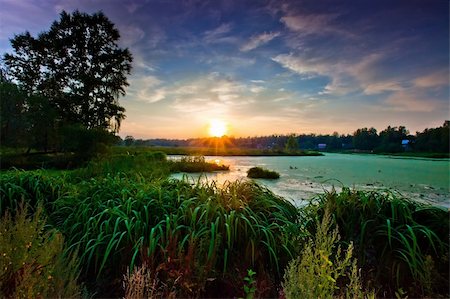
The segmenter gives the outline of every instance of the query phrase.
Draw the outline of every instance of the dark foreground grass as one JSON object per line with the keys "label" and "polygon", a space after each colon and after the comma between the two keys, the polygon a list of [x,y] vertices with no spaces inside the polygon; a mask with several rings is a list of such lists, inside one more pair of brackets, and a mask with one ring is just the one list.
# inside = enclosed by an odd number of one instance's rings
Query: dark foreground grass
{"label": "dark foreground grass", "polygon": [[[301,256],[306,248],[321,248],[314,245],[317,226],[327,209],[338,228],[343,249],[352,241],[358,268],[362,269],[362,284],[365,290],[376,290],[377,296],[395,297],[397,291],[413,297],[428,297],[448,296],[448,212],[406,200],[389,193],[353,191],[345,188],[341,193],[330,192],[317,197],[305,208],[298,210],[292,204],[253,182],[233,182],[220,187],[212,183],[193,183],[166,179],[173,165],[161,154],[116,155],[107,160],[93,162],[84,168],[66,172],[32,171],[9,171],[0,174],[0,214],[18,211],[22,201],[34,212],[42,204],[49,226],[64,234],[65,245],[70,252],[77,252],[81,267],[80,282],[86,285],[90,293],[102,297],[119,297],[124,295],[122,281],[126,273],[145,273],[152,284],[152,295],[167,297],[244,297],[244,278],[250,269],[256,272],[255,278],[256,296],[277,297],[280,291],[283,274],[289,261]],[[325,262],[339,265],[336,254],[330,251]],[[127,286],[127,293],[143,294],[136,290],[137,286]],[[333,295],[341,294],[346,287],[344,282]],[[305,277],[303,281],[314,281],[314,277]],[[300,273],[311,273],[300,268]]]}

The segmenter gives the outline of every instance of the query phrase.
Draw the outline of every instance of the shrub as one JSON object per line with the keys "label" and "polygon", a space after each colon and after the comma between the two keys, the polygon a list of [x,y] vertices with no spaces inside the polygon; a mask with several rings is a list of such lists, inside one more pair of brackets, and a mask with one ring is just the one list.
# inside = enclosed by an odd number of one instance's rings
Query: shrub
{"label": "shrub", "polygon": [[[341,247],[338,243],[340,239],[337,228],[333,230],[329,212],[326,211],[321,223],[317,223],[317,228],[315,236],[308,241],[303,249],[300,257],[290,262],[285,273],[283,287],[286,298],[332,298],[337,295],[345,296],[347,298],[364,298],[359,276],[357,271],[356,260],[352,260],[353,246],[351,242],[346,251],[342,252]],[[349,282],[347,286],[340,290],[339,286],[344,278]]]}
{"label": "shrub", "polygon": [[80,296],[80,289],[77,283],[78,272],[77,267],[77,261],[74,257],[65,254],[64,240],[61,234],[54,230],[45,231],[45,220],[42,216],[42,209],[38,208],[33,218],[27,216],[27,209],[21,208],[13,219],[8,212],[0,221],[0,291],[1,297],[12,298],[67,298]]}
{"label": "shrub", "polygon": [[280,177],[279,173],[262,168],[258,167],[251,167],[247,172],[247,177],[252,178],[274,179],[278,179]]}

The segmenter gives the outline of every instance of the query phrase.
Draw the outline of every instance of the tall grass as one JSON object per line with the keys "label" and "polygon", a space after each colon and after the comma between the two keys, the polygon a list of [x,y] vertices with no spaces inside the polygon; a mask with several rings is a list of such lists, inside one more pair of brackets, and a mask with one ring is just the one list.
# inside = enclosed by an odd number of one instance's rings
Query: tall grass
{"label": "tall grass", "polygon": [[[307,210],[311,219],[321,217],[326,209],[330,210],[338,225],[343,242],[354,242],[359,264],[364,270],[366,283],[372,283],[374,288],[382,289],[385,296],[394,296],[396,290],[401,288],[411,296],[432,296],[437,293],[448,294],[449,265],[448,260],[449,240],[449,212],[439,208],[414,202],[390,192],[363,192],[344,188],[340,194],[333,191],[317,196]],[[316,230],[312,220],[309,226],[311,230]]]}
{"label": "tall grass", "polygon": [[354,253],[362,272],[362,279],[367,288],[376,289],[379,296],[395,296],[395,292],[401,289],[411,296],[448,295],[448,211],[412,202],[388,192],[362,192],[344,188],[341,193],[329,192],[314,198],[310,205],[299,210],[286,200],[275,195],[267,189],[250,181],[229,182],[219,187],[213,182],[167,180],[173,164],[162,154],[139,153],[135,155],[122,154],[91,162],[84,168],[66,172],[34,171],[9,171],[0,173],[0,214],[13,213],[20,210],[18,203],[23,201],[35,212],[41,204],[49,224],[62,233],[68,250],[78,253],[82,267],[82,281],[93,281],[90,288],[103,296],[115,297],[123,295],[121,283],[124,274],[130,268],[129,282],[144,276],[152,284],[143,286],[142,292],[151,292],[163,296],[191,297],[206,296],[243,296],[244,279],[249,268],[255,271],[256,296],[276,296],[286,265],[312,243],[326,210],[330,211],[333,221],[339,228],[341,246],[346,248],[351,241],[354,245]]}
{"label": "tall grass", "polygon": [[[75,197],[66,197],[60,201],[61,207],[57,213],[62,222],[58,224],[68,237],[69,244],[83,252],[82,259],[88,271],[101,277],[112,263],[133,269],[134,265],[142,263],[155,266],[159,269],[174,267],[180,271],[179,276],[186,280],[182,287],[182,295],[194,295],[187,284],[195,286],[196,291],[200,291],[205,287],[208,278],[228,275],[236,269],[244,270],[248,267],[263,267],[267,273],[274,273],[274,277],[279,277],[288,260],[295,256],[295,241],[298,236],[297,211],[294,206],[260,186],[249,182],[238,182],[230,183],[223,189],[218,188],[215,184],[199,183],[193,187],[185,181],[138,182],[117,176],[85,183]],[[169,273],[165,273],[165,279],[171,279]]]}

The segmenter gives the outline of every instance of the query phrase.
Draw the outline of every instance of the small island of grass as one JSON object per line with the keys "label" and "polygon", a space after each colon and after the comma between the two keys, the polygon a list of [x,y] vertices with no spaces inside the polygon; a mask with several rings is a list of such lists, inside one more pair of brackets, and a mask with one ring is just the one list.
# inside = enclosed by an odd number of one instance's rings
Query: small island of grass
{"label": "small island of grass", "polygon": [[187,156],[182,158],[178,161],[174,161],[171,168],[172,172],[189,172],[187,173],[202,172],[225,171],[230,170],[228,165],[219,164],[208,162],[206,162],[204,156]]}
{"label": "small island of grass", "polygon": [[274,179],[278,179],[280,176],[278,172],[273,171],[269,170],[259,167],[251,167],[247,172],[247,177],[252,178]]}

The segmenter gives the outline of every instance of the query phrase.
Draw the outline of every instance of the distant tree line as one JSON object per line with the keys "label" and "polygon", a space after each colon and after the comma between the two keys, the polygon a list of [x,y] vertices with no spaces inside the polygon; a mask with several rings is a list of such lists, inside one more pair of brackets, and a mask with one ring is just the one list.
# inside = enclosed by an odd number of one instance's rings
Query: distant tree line
{"label": "distant tree line", "polygon": [[59,20],[54,22],[48,31],[42,32],[35,38],[28,32],[16,36],[10,40],[14,52],[4,54],[0,81],[1,115],[1,130],[0,141],[2,146],[31,149],[44,152],[53,151],[75,151],[81,153],[88,153],[107,143],[118,142],[114,134],[119,130],[121,121],[125,118],[125,109],[118,104],[118,97],[125,95],[125,87],[128,86],[126,75],[130,74],[132,57],[128,50],[118,47],[119,32],[104,14],[100,12],[90,15],[76,11],[71,14],[62,11]]}
{"label": "distant tree line", "polygon": [[[229,137],[221,137],[228,140],[224,143],[231,147],[254,149],[293,150],[297,149],[312,150],[340,151],[345,150],[352,150],[383,153],[393,153],[407,151],[449,153],[449,121],[445,121],[442,127],[426,129],[422,132],[418,132],[414,135],[409,134],[409,131],[403,126],[393,127],[389,126],[385,129],[378,133],[375,128],[361,128],[356,130],[353,134],[341,135],[336,132],[330,135],[303,134],[275,135],[255,137],[243,137],[239,138]],[[130,146],[157,146],[180,147],[206,147],[211,146],[211,138],[179,139],[136,139],[131,136],[127,136],[120,144]]]}

